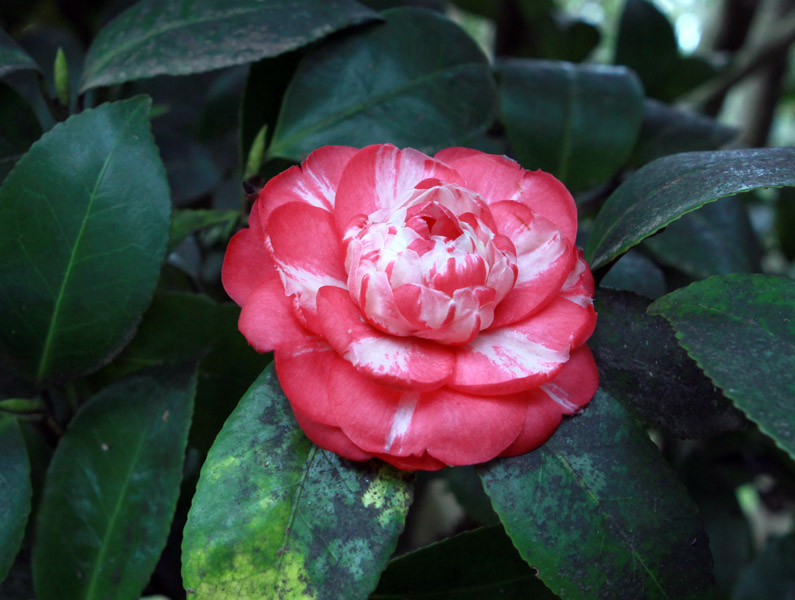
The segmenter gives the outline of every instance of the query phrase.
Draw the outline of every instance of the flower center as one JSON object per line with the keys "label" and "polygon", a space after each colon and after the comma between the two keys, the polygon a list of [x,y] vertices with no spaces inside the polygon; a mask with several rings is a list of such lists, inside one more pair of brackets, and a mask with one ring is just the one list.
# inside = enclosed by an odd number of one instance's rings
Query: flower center
{"label": "flower center", "polygon": [[427,180],[411,191],[396,208],[379,210],[369,215],[359,215],[352,220],[344,235],[345,263],[351,296],[359,306],[365,319],[377,328],[394,335],[412,335],[449,344],[466,343],[491,324],[495,307],[513,287],[517,272],[515,248],[508,238],[495,233],[496,227],[488,207],[476,193],[453,185],[446,185],[434,180]]}

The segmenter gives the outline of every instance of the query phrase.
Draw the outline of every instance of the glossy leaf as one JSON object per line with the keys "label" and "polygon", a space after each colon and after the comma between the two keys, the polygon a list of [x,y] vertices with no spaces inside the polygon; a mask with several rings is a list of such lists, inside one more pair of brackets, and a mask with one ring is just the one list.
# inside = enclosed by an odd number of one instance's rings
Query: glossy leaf
{"label": "glossy leaf", "polygon": [[538,449],[522,456],[494,461],[481,468],[484,485],[510,537],[524,559],[539,570],[538,577],[556,594],[571,599],[708,598],[711,586],[711,560],[707,541],[694,504],[643,429],[606,393],[601,390],[581,414],[564,422],[550,440]]}
{"label": "glossy leaf", "polygon": [[599,288],[595,304],[598,315],[597,327],[589,343],[599,366],[600,384],[605,391],[638,414],[646,421],[662,427],[677,437],[688,439],[705,437],[728,431],[743,429],[746,422],[742,415],[713,385],[677,343],[672,329],[664,319],[645,315],[649,300],[628,292],[622,292]]}
{"label": "glossy leaf", "polygon": [[352,35],[331,40],[318,47],[303,59],[287,91],[268,154],[299,161],[317,147],[328,144],[339,144],[359,147],[374,143],[390,142],[400,147],[409,146],[427,152],[462,144],[484,131],[492,123],[495,101],[494,84],[487,60],[473,40],[455,24],[437,13],[413,8],[397,8],[382,13],[386,21]]}
{"label": "glossy leaf", "polygon": [[656,298],[665,294],[667,289],[664,273],[653,261],[637,251],[631,250],[620,258],[600,282],[600,287],[630,291],[649,298]]}
{"label": "glossy leaf", "polygon": [[625,68],[589,64],[583,65],[561,62],[514,59],[500,65],[500,101],[501,113],[513,154],[526,169],[540,169],[552,173],[572,189],[579,190],[594,186],[612,176],[630,155],[640,127],[643,107],[643,90],[636,76]]}
{"label": "glossy leaf", "polygon": [[0,28],[0,78],[8,74],[18,70],[40,70],[36,63],[5,31]]}
{"label": "glossy leaf", "polygon": [[557,598],[536,578],[535,570],[522,560],[500,524],[463,533],[401,556],[390,562],[370,600],[393,600],[399,598],[409,598],[441,600],[481,600],[485,599],[520,600],[553,600]]}
{"label": "glossy leaf", "polygon": [[51,462],[40,509],[33,555],[34,583],[39,600],[97,600],[138,598],[149,579],[167,538],[179,491],[195,386],[195,368],[194,364],[151,371],[125,379],[105,389],[82,407],[59,444]]}
{"label": "glossy leaf", "polygon": [[658,299],[648,309],[650,314],[662,315],[673,325],[678,340],[715,384],[753,421],[784,450],[795,458],[795,413],[792,409],[792,399],[795,395],[795,281],[784,277],[736,274],[702,280]]}
{"label": "glossy leaf", "polygon": [[158,151],[149,132],[149,100],[139,97],[84,111],[45,134],[18,163],[0,188],[0,323],[0,344],[27,376],[39,382],[86,373],[108,361],[128,339],[151,298],[166,248],[170,210],[169,193]]}
{"label": "glossy leaf", "polygon": [[0,184],[11,170],[17,161],[41,135],[41,128],[33,110],[12,88],[0,81]]}
{"label": "glossy leaf", "polygon": [[593,270],[609,263],[632,247],[685,214],[721,197],[764,187],[795,186],[795,148],[766,148],[684,153],[658,159],[640,169],[611,195],[598,214],[590,234],[586,250],[586,257]]}
{"label": "glossy leaf", "polygon": [[788,535],[769,539],[764,550],[757,557],[742,573],[732,594],[732,600],[779,600],[795,597],[795,532]]}
{"label": "glossy leaf", "polygon": [[672,223],[663,231],[645,241],[644,245],[661,263],[677,269],[697,279],[732,273],[747,273],[759,271],[762,251],[752,227],[746,210],[740,197],[724,198],[721,202],[708,204]]}
{"label": "glossy leaf", "polygon": [[0,414],[0,583],[4,580],[14,560],[23,538],[28,517],[31,507],[31,491],[30,466],[24,440],[18,424],[14,418]]}
{"label": "glossy leaf", "polygon": [[201,72],[254,61],[267,56],[274,56],[305,45],[341,28],[375,18],[376,14],[351,0],[328,0],[321,2],[310,0],[232,0],[220,3],[209,0],[176,0],[164,3],[157,0],[142,0],[127,10],[102,29],[93,42],[87,54],[81,90],[164,74],[179,75]]}
{"label": "glossy leaf", "polygon": [[396,544],[412,496],[407,474],[378,462],[352,463],[313,445],[296,424],[271,367],[256,380],[227,421],[209,453],[200,478],[184,532],[183,551],[183,580],[189,595],[197,600],[304,598],[365,598],[377,583],[379,574]]}

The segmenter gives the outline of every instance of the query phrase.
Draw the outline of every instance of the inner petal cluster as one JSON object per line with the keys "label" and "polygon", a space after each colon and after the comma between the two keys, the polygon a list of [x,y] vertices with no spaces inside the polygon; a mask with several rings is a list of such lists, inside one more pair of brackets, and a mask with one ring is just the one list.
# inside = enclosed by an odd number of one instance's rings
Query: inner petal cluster
{"label": "inner petal cluster", "polygon": [[352,219],[344,235],[345,266],[350,294],[368,322],[382,331],[399,336],[415,336],[447,344],[462,344],[470,341],[493,321],[495,308],[514,286],[517,275],[516,249],[510,239],[497,233],[493,217],[488,207],[476,193],[455,185],[443,184],[437,180],[426,180],[413,189],[393,208],[378,210],[369,215],[358,215]]}

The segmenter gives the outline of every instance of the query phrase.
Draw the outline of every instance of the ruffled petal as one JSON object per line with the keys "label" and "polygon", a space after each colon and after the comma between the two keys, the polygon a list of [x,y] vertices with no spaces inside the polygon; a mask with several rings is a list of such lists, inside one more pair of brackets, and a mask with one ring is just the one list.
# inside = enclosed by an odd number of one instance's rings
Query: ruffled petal
{"label": "ruffled petal", "polygon": [[334,360],[335,352],[323,338],[311,336],[298,341],[295,345],[281,348],[274,356],[274,362],[278,378],[282,389],[292,405],[314,421],[330,425],[336,425],[328,398],[328,375]]}
{"label": "ruffled petal", "polygon": [[238,305],[242,306],[253,291],[267,280],[272,279],[278,280],[278,274],[273,261],[266,250],[263,238],[258,236],[250,227],[237,232],[230,241],[225,254],[222,269],[222,283],[226,292]]}
{"label": "ruffled petal", "polygon": [[414,456],[398,457],[385,454],[373,454],[373,456],[382,460],[400,469],[407,470],[415,470],[436,471],[448,466],[447,464],[431,456],[427,452],[419,456]]}
{"label": "ruffled petal", "polygon": [[413,190],[417,184],[427,179],[432,178],[445,183],[462,184],[462,179],[453,169],[416,150],[408,148],[401,150],[389,144],[368,146],[351,158],[342,174],[337,191],[335,210],[336,223],[339,231],[343,233],[353,217],[360,214],[369,215],[379,209],[396,207],[406,194]]}
{"label": "ruffled petal", "polygon": [[333,210],[337,188],[342,172],[352,156],[357,153],[359,149],[343,146],[324,146],[312,152],[300,166],[294,166],[269,180],[260,192],[257,203],[260,207],[259,218],[264,226],[267,222],[271,213],[281,205],[291,202],[298,202],[328,210]]}
{"label": "ruffled petal", "polygon": [[320,447],[335,453],[347,459],[355,461],[366,461],[374,456],[365,452],[352,443],[339,427],[332,426],[314,421],[293,405],[292,408],[296,421],[308,438]]}
{"label": "ruffled petal", "polygon": [[595,288],[594,280],[591,272],[584,258],[583,250],[577,249],[577,261],[563,285],[561,289],[561,295],[565,298],[585,308],[592,307]]}
{"label": "ruffled petal", "polygon": [[422,340],[392,336],[381,332],[362,321],[361,314],[346,291],[331,287],[324,287],[318,293],[318,315],[324,327],[324,336],[337,353],[363,375],[388,386],[419,391],[433,389],[443,385],[452,372],[455,362],[453,351],[443,346]]}
{"label": "ruffled petal", "polygon": [[264,282],[248,296],[240,314],[238,325],[241,332],[246,338],[249,344],[259,352],[267,352],[299,343],[312,335],[301,326],[294,313],[290,300],[285,294],[281,282],[277,277]]}

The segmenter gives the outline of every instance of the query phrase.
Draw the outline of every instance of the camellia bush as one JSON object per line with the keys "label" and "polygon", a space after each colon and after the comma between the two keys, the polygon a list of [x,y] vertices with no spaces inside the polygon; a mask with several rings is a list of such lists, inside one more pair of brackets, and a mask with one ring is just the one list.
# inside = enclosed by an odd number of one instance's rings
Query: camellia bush
{"label": "camellia bush", "polygon": [[[783,3],[716,3],[714,52],[683,54],[667,17],[650,0],[627,0],[599,27],[567,12],[568,3],[550,1],[161,0],[27,3],[8,0],[0,12],[0,345],[0,598],[10,600],[217,599],[784,598],[795,590],[795,147],[774,146],[787,113],[788,53],[795,34],[794,12]],[[732,127],[717,118],[751,81]]]}

